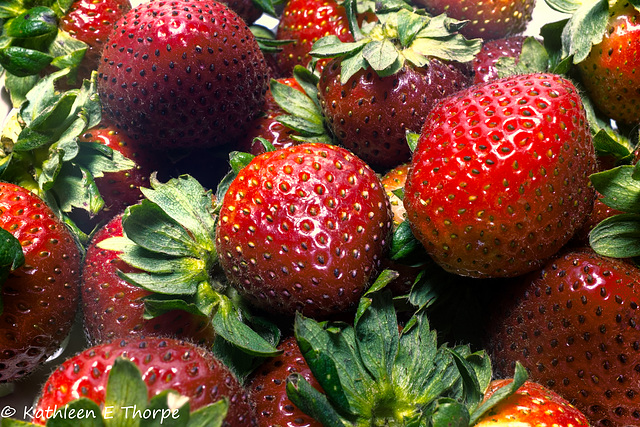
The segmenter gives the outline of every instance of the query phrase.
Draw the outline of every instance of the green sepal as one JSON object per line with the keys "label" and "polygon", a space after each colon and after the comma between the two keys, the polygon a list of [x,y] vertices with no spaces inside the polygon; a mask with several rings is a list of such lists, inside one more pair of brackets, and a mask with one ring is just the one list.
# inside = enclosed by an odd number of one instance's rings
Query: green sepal
{"label": "green sepal", "polygon": [[353,42],[342,42],[336,35],[330,35],[322,38],[315,42],[309,55],[319,58],[332,58],[349,54],[353,54],[359,52],[368,42],[364,40]]}
{"label": "green sepal", "polygon": [[4,35],[14,38],[29,38],[55,34],[58,30],[57,25],[57,17],[52,9],[42,6],[38,6],[24,12],[7,22],[4,26]]}
{"label": "green sepal", "polygon": [[632,258],[640,255],[640,213],[624,213],[609,217],[599,223],[589,234],[589,242],[594,251],[601,255],[614,258]]}
{"label": "green sepal", "polygon": [[628,139],[609,128],[610,129],[600,129],[593,137],[593,141],[594,147],[598,156],[611,156],[615,158],[617,163],[630,163],[634,160],[633,148]]}
{"label": "green sepal", "polygon": [[413,154],[416,148],[420,138],[420,134],[418,133],[407,130],[406,133],[406,140],[410,150]]}
{"label": "green sepal", "polygon": [[234,151],[229,154],[229,163],[234,174],[236,175],[244,168],[253,160],[255,156],[246,152]]}
{"label": "green sepal", "polygon": [[0,0],[0,19],[8,19],[13,18],[17,16],[26,11],[25,6],[23,0]]}
{"label": "green sepal", "polygon": [[142,378],[139,368],[129,360],[122,357],[118,357],[114,361],[107,381],[104,406],[114,408],[113,417],[108,423],[122,427],[139,427],[139,419],[133,417],[120,407],[124,405],[142,409],[147,406],[148,398],[148,390],[146,385]]}
{"label": "green sepal", "polygon": [[48,54],[39,51],[18,46],[10,46],[0,50],[0,64],[6,71],[19,77],[24,77],[37,74],[50,64],[53,61],[54,57]]}
{"label": "green sepal", "polygon": [[[155,411],[158,416],[139,419],[139,427],[186,427],[190,419],[190,406],[188,398],[181,396],[173,390],[164,390],[151,398],[146,406],[146,410]],[[132,414],[128,414],[130,419]],[[133,406],[128,403],[127,406]],[[137,409],[140,410],[139,406]]]}
{"label": "green sepal", "polygon": [[420,242],[416,238],[412,231],[408,221],[404,221],[399,224],[393,232],[389,254],[390,259],[396,261],[409,258],[410,256],[418,251],[422,252],[423,248]]}
{"label": "green sepal", "polygon": [[399,277],[399,272],[389,269],[384,269],[378,276],[374,282],[368,290],[364,294],[363,301],[368,301],[368,297],[369,295],[382,290],[390,283]]}
{"label": "green sepal", "polygon": [[212,404],[200,408],[190,413],[188,422],[186,427],[221,427],[223,424],[227,414],[230,403],[226,397]]}
{"label": "green sepal", "polygon": [[286,392],[290,400],[303,412],[319,422],[324,426],[331,427],[343,427],[349,425],[333,407],[325,395],[321,393],[311,386],[306,379],[299,374],[295,373],[287,378]]}
{"label": "green sepal", "polygon": [[496,64],[497,73],[500,78],[520,74],[525,74],[548,71],[550,63],[550,59],[546,49],[540,42],[533,37],[528,37],[523,41],[521,53],[517,61],[515,58],[507,57],[501,57]]}
{"label": "green sepal", "polygon": [[577,11],[584,2],[583,0],[545,0],[545,2],[550,8],[559,12],[564,13],[571,14]]}
{"label": "green sepal", "polygon": [[623,165],[612,169],[590,175],[590,179],[595,189],[603,196],[601,201],[608,206],[619,211],[634,213],[640,213],[640,179],[635,178],[633,174],[636,174],[635,167],[630,165]]}
{"label": "green sepal", "polygon": [[[11,272],[23,265],[25,261],[24,255],[20,241],[9,232],[0,227],[0,291],[2,290],[2,286]],[[3,312],[3,305],[2,292],[0,292],[0,316]]]}
{"label": "green sepal", "polygon": [[433,406],[433,412],[431,416],[430,425],[433,427],[466,427],[470,426],[470,418],[469,409],[463,404],[451,398],[439,398]]}
{"label": "green sepal", "polygon": [[586,2],[576,9],[564,28],[562,35],[563,49],[563,57],[573,56],[573,63],[577,64],[583,61],[588,55],[591,50],[592,46],[601,42],[605,32],[609,17],[609,0],[595,0],[597,1]]}
{"label": "green sepal", "polygon": [[[49,427],[104,427],[106,424],[101,415],[102,413],[100,408],[96,403],[89,399],[85,398],[81,398],[71,402],[64,408],[59,409],[57,413],[59,416],[54,416],[47,419],[46,426]],[[77,416],[64,415],[66,410],[66,415],[73,411]],[[2,425],[5,426],[4,419]],[[80,416],[81,412],[84,415]]]}
{"label": "green sepal", "polygon": [[18,77],[9,73],[5,74],[4,84],[6,89],[10,95],[12,106],[16,108],[26,101],[26,95],[35,85],[39,79],[38,75],[32,75],[24,77]]}
{"label": "green sepal", "polygon": [[483,394],[484,390],[481,386],[474,367],[469,363],[463,355],[459,354],[458,349],[449,349],[457,368],[461,375],[462,391],[462,399],[465,403],[467,408],[473,409],[479,405],[483,398]]}
{"label": "green sepal", "polygon": [[56,37],[51,44],[49,48],[49,52],[54,58],[50,64],[60,69],[77,67],[83,59],[88,48],[87,44],[70,36],[67,32],[59,31]]}

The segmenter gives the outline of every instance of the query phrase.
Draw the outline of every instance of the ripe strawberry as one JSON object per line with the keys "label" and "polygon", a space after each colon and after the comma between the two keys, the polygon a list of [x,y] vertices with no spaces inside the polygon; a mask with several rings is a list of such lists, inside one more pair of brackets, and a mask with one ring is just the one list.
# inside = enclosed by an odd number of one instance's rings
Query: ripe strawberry
{"label": "ripe strawberry", "polygon": [[301,353],[296,338],[292,336],[282,341],[277,348],[284,353],[269,360],[256,369],[248,380],[247,385],[252,403],[260,426],[317,427],[323,426],[305,414],[290,401],[286,393],[287,378],[294,373],[301,375],[315,388],[320,391],[322,390],[312,373]]}
{"label": "ripe strawberry", "polygon": [[97,231],[88,246],[83,264],[82,279],[82,293],[83,327],[90,342],[97,343],[122,337],[145,336],[169,336],[212,343],[214,334],[207,318],[178,310],[171,311],[150,319],[143,319],[145,308],[144,298],[152,293],[135,285],[127,283],[117,272],[131,273],[139,271],[120,260],[118,252],[99,248],[100,243],[108,238],[123,236],[122,216],[118,215]]}
{"label": "ripe strawberry", "polygon": [[[501,402],[480,418],[474,427],[507,426],[544,426],[571,427],[588,426],[589,424],[584,414],[578,410],[559,395],[534,382],[527,381],[513,394]],[[506,379],[502,380],[493,380],[485,394],[485,400],[489,398],[499,389],[511,383],[514,379]]]}
{"label": "ripe strawberry", "polygon": [[79,248],[72,234],[43,201],[25,189],[13,184],[0,183],[0,227],[13,235],[21,244],[24,255],[24,264],[9,274],[5,282],[1,283],[0,348],[0,382],[12,382],[30,373],[57,350],[69,333],[74,320],[79,298],[79,274],[81,257]]}
{"label": "ripe strawberry", "polygon": [[297,310],[312,316],[325,316],[353,309],[378,268],[386,248],[392,223],[389,204],[379,179],[364,162],[343,148],[324,144],[301,144],[289,148],[263,154],[254,158],[235,178],[224,197],[216,231],[216,246],[220,264],[228,278],[241,294],[257,306],[282,315],[293,315]]}
{"label": "ripe strawberry", "polygon": [[393,215],[394,226],[396,227],[406,220],[406,211],[404,207],[403,200],[394,193],[399,190],[403,192],[409,168],[409,163],[400,165],[388,172],[381,178],[381,182],[386,192],[389,199]]}
{"label": "ripe strawberry", "polygon": [[470,38],[496,39],[523,32],[531,19],[536,0],[497,0],[485,1],[463,0],[411,0],[417,5],[426,9],[429,14],[436,15],[445,13],[452,18],[471,21],[460,32]]}
{"label": "ripe strawberry", "polygon": [[596,107],[609,117],[622,123],[631,124],[636,124],[640,115],[640,79],[637,75],[635,67],[636,58],[640,49],[640,11],[628,2],[613,2],[609,12],[609,17],[602,41],[592,47],[587,57],[578,63],[581,79],[590,98]]}
{"label": "ripe strawberry", "polygon": [[[108,375],[116,359],[121,356],[131,360],[142,371],[142,377],[148,388],[149,399],[169,388],[189,398],[190,410],[195,410],[225,397],[229,398],[229,409],[223,425],[243,427],[256,425],[247,395],[232,373],[209,351],[188,342],[170,339],[154,338],[120,340],[92,347],[66,360],[50,375],[43,387],[33,413],[40,416],[32,421],[44,425],[47,408],[59,408],[76,399],[87,398],[102,406],[105,402],[105,389]],[[121,408],[111,408],[115,411]]]}
{"label": "ripe strawberry", "polygon": [[596,170],[596,160],[588,125],[578,92],[571,82],[553,74],[530,74],[511,77],[472,87],[440,103],[431,113],[425,124],[415,152],[405,188],[405,208],[414,233],[434,259],[448,271],[475,277],[505,277],[519,275],[535,269],[560,249],[583,224],[593,205],[594,191],[588,176]]}
{"label": "ripe strawberry", "polygon": [[161,149],[189,146],[193,147],[216,146],[242,136],[246,131],[247,126],[261,109],[268,83],[266,63],[254,37],[245,23],[236,13],[214,0],[170,1],[153,0],[132,10],[118,22],[104,49],[98,70],[99,80],[98,88],[106,115],[131,137],[146,145]]}
{"label": "ripe strawberry", "polygon": [[526,37],[519,35],[499,39],[490,40],[483,43],[482,49],[473,60],[474,80],[474,84],[477,84],[494,80],[498,78],[498,73],[496,67],[498,60],[502,57],[519,58],[525,38]]}
{"label": "ripe strawberry", "polygon": [[637,425],[640,421],[640,390],[638,386],[638,368],[640,361],[638,354],[638,305],[640,301],[640,271],[634,266],[623,261],[597,255],[590,249],[581,249],[565,253],[548,262],[542,270],[500,289],[505,295],[496,301],[487,341],[487,349],[491,356],[498,376],[509,376],[516,360],[529,369],[531,379],[557,392],[585,413],[593,425]]}

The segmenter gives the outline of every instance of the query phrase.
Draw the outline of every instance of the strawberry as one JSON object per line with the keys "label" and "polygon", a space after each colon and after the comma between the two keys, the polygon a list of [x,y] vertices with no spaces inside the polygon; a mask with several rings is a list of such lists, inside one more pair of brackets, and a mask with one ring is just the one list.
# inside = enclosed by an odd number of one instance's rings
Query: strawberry
{"label": "strawberry", "polygon": [[504,277],[520,275],[535,269],[560,249],[584,223],[593,205],[594,191],[588,180],[596,167],[595,153],[583,106],[575,86],[557,75],[537,73],[510,77],[475,86],[443,101],[432,111],[425,124],[415,151],[405,188],[404,204],[414,233],[434,259],[448,271],[474,277]]}
{"label": "strawberry", "polygon": [[469,22],[460,32],[467,37],[473,38],[478,37],[485,39],[496,39],[524,32],[532,16],[535,0],[495,0],[485,1],[463,0],[412,0],[417,6],[425,8],[428,13],[435,15],[444,13],[453,18],[460,20],[469,20]]}
{"label": "strawberry", "polygon": [[[559,427],[570,427],[588,426],[589,424],[584,414],[575,408],[559,395],[534,382],[527,381],[513,394],[494,407],[479,420],[474,427],[509,426],[521,425],[526,426],[538,426],[551,425]],[[493,380],[485,394],[485,400],[491,397],[498,390],[513,382],[513,379]]]}
{"label": "strawberry", "polygon": [[172,336],[210,343],[213,341],[213,333],[207,318],[178,310],[171,311],[150,319],[144,319],[144,298],[152,293],[140,287],[128,283],[120,276],[119,272],[129,273],[140,272],[118,258],[118,252],[101,249],[98,245],[107,238],[123,236],[122,223],[122,215],[117,215],[94,234],[87,248],[83,263],[82,278],[82,306],[84,318],[83,325],[90,342],[97,343],[121,337],[144,336]]}
{"label": "strawberry", "polygon": [[116,23],[115,29],[104,48],[98,69],[99,77],[98,88],[106,116],[128,135],[143,144],[159,149],[182,147],[210,147],[233,141],[245,133],[247,126],[261,109],[268,83],[266,63],[254,37],[244,21],[234,12],[214,0],[170,1],[153,0],[132,10]]}
{"label": "strawberry", "polygon": [[525,37],[520,35],[513,36],[500,39],[484,41],[482,49],[473,60],[474,80],[474,84],[491,81],[498,78],[498,72],[496,66],[499,59],[503,57],[508,57],[518,59],[520,55]]}
{"label": "strawberry", "polygon": [[400,165],[386,173],[381,179],[382,184],[389,198],[390,203],[393,215],[394,226],[396,227],[406,220],[406,211],[404,208],[403,200],[395,193],[398,191],[403,191],[409,169],[409,163]]}
{"label": "strawberry", "polygon": [[531,379],[555,391],[585,413],[592,425],[638,425],[640,418],[638,381],[637,330],[640,281],[640,271],[634,266],[623,261],[597,255],[591,249],[577,249],[558,256],[551,260],[539,271],[499,289],[504,295],[496,300],[487,338],[487,349],[492,358],[498,376],[510,376],[515,362],[519,361],[529,370]]}
{"label": "strawberry", "polygon": [[79,298],[79,274],[81,258],[80,250],[73,235],[42,200],[30,192],[14,184],[0,183],[0,227],[13,237],[3,238],[3,250],[5,241],[15,241],[22,250],[23,265],[8,273],[1,284],[0,307],[0,382],[11,382],[29,374],[57,350],[69,333],[74,320]]}
{"label": "strawberry", "polygon": [[247,384],[254,410],[258,419],[258,424],[262,426],[321,427],[322,425],[305,414],[290,401],[286,393],[287,378],[294,373],[302,376],[315,388],[320,391],[322,390],[307,364],[301,353],[294,336],[285,339],[278,345],[278,349],[282,351],[282,354],[270,359],[259,366],[248,380]]}
{"label": "strawberry", "polygon": [[[229,369],[207,350],[185,341],[157,338],[134,338],[105,343],[87,349],[63,362],[49,377],[43,386],[41,394],[33,410],[34,422],[44,424],[47,418],[47,409],[60,408],[76,399],[83,398],[89,399],[105,410],[105,388],[109,374],[118,359],[122,357],[132,361],[142,373],[142,378],[148,388],[147,393],[150,398],[170,389],[189,399],[190,410],[196,410],[224,398],[228,399],[229,407],[223,426],[236,426],[241,427],[254,426],[255,422],[248,399],[247,394]],[[112,417],[124,408],[112,407]],[[124,402],[131,406],[132,402]],[[133,418],[131,411],[129,419]]]}
{"label": "strawberry", "polygon": [[353,309],[378,268],[387,245],[392,223],[388,201],[379,179],[364,162],[343,148],[329,145],[308,143],[259,155],[240,171],[229,187],[223,199],[216,231],[216,246],[220,264],[230,282],[254,305],[281,315],[292,315],[298,310],[312,316],[325,316]]}

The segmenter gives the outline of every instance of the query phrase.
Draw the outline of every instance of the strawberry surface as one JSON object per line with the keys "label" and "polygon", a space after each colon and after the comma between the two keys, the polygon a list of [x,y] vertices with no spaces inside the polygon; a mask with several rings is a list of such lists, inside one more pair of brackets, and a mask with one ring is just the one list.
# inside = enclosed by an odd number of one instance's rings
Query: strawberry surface
{"label": "strawberry surface", "polygon": [[79,247],[73,235],[44,202],[32,193],[14,184],[0,183],[0,227],[10,232],[21,244],[25,261],[21,267],[10,273],[7,279],[1,286],[3,311],[0,315],[0,383],[14,381],[30,373],[61,347],[62,342],[68,335],[74,320],[79,298],[79,276],[81,257]]}
{"label": "strawberry surface", "polygon": [[427,119],[414,154],[405,189],[404,204],[414,233],[434,259],[448,271],[475,277],[503,277],[514,276],[534,270],[563,246],[583,224],[593,205],[594,192],[588,177],[596,168],[595,153],[581,100],[574,85],[561,77],[549,74],[530,74],[511,77],[472,87],[453,96],[438,104]]}

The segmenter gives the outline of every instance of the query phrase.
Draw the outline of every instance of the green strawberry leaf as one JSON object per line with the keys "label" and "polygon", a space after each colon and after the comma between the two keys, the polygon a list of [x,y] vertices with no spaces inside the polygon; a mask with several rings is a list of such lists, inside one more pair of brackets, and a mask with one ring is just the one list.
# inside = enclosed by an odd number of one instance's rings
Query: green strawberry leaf
{"label": "green strawberry leaf", "polygon": [[372,68],[378,71],[384,71],[391,67],[399,59],[399,52],[391,41],[387,39],[381,40],[374,40],[366,44],[362,50],[362,56]]}
{"label": "green strawberry leaf", "polygon": [[[104,205],[104,201],[101,196],[92,174],[86,168],[79,166],[75,166],[68,163],[63,163],[57,174],[51,176],[49,182],[52,186],[46,186],[40,182],[40,186],[52,191],[57,195],[58,206],[62,212],[71,212],[75,207],[86,211],[92,214],[98,213]],[[44,167],[42,177],[48,176]]]}
{"label": "green strawberry leaf", "polygon": [[147,407],[147,387],[142,378],[141,372],[136,365],[129,360],[118,356],[114,361],[107,381],[104,406],[114,408],[113,418],[109,420],[108,424],[120,427],[137,427],[139,424],[139,419],[128,414],[121,406],[141,408],[140,409]]}
{"label": "green strawberry leaf", "polygon": [[[24,255],[20,241],[9,232],[1,228],[0,229],[0,290],[2,289],[2,285],[6,280],[11,272],[23,265],[25,261]],[[3,311],[3,305],[2,294],[0,291],[0,316]]]}
{"label": "green strawberry leaf", "polygon": [[34,75],[23,77],[18,77],[9,73],[5,73],[5,77],[4,82],[6,90],[9,92],[12,106],[16,109],[26,101],[26,95],[35,85],[39,79],[40,76]]}
{"label": "green strawberry leaf", "polygon": [[474,367],[459,353],[459,349],[451,349],[450,351],[457,368],[461,375],[462,381],[462,400],[467,404],[468,408],[472,409],[478,406],[482,402],[484,389],[482,389]]}
{"label": "green strawberry leaf", "polygon": [[496,66],[498,74],[500,78],[518,74],[525,74],[548,71],[549,67],[550,59],[546,49],[540,42],[533,37],[527,37],[523,42],[521,54],[516,62],[516,58],[506,57],[499,58]]}
{"label": "green strawberry leaf", "polygon": [[272,79],[270,89],[273,96],[276,101],[287,113],[307,122],[314,124],[321,127],[324,121],[316,103],[305,93],[303,93],[296,89]]}
{"label": "green strawberry leaf", "polygon": [[545,0],[545,3],[552,9],[562,13],[572,14],[577,11],[584,2],[583,0]]}
{"label": "green strawberry leaf", "polygon": [[420,136],[420,134],[415,132],[407,131],[406,136],[407,143],[412,153],[414,152],[417,146]]}
{"label": "green strawberry leaf", "polygon": [[87,49],[88,45],[83,42],[72,37],[67,33],[63,31],[59,31],[56,37],[49,47],[49,52],[54,58],[50,64],[60,69],[77,67],[83,59]]}
{"label": "green strawberry leaf", "polygon": [[24,12],[4,24],[4,35],[14,38],[30,38],[48,35],[52,35],[58,31],[57,22],[57,18],[53,10],[47,7],[42,6],[38,6]]}
{"label": "green strawberry leaf", "polygon": [[640,213],[624,213],[607,218],[599,223],[589,234],[589,242],[594,251],[601,255],[614,258],[628,258],[635,257],[640,255]]}
{"label": "green strawberry leaf", "polygon": [[340,80],[343,85],[347,83],[349,79],[359,71],[367,67],[367,63],[365,59],[362,55],[354,55],[352,56],[343,57],[340,63],[341,71]]}
{"label": "green strawberry leaf", "polygon": [[287,384],[286,389],[288,398],[303,412],[319,422],[324,426],[339,427],[350,425],[347,421],[343,419],[337,411],[333,407],[325,395],[321,393],[311,386],[300,374],[294,373],[287,378]]}
{"label": "green strawberry leaf", "polygon": [[609,128],[610,129],[600,129],[593,137],[593,142],[596,152],[600,156],[611,156],[615,158],[618,163],[624,162],[630,164],[633,160],[633,147],[628,139]]}
{"label": "green strawberry leaf", "polygon": [[189,422],[187,423],[187,427],[221,427],[223,424],[227,414],[228,410],[230,404],[226,398],[198,409],[190,414]]}
{"label": "green strawberry leaf", "polygon": [[366,39],[354,42],[342,42],[336,35],[330,35],[322,38],[315,42],[309,55],[319,58],[333,58],[339,56],[344,56],[350,54],[352,55],[361,50],[367,43]]}
{"label": "green strawberry leaf", "polygon": [[563,57],[573,56],[573,60],[574,64],[582,62],[588,55],[593,45],[598,44],[603,38],[609,18],[609,4],[608,0],[597,0],[582,4],[574,13],[564,28],[562,35],[563,53]]}
{"label": "green strawberry leaf", "polygon": [[434,427],[466,427],[470,426],[470,416],[468,408],[460,402],[450,398],[440,398],[435,403],[431,417],[431,425]]}
{"label": "green strawberry leaf", "polygon": [[[86,398],[81,398],[71,402],[63,408],[58,409],[51,418],[47,418],[46,427],[102,427],[106,425],[101,415],[101,408],[94,402]],[[3,420],[3,426],[5,425]]]}
{"label": "green strawberry leaf", "polygon": [[22,105],[21,112],[21,117],[27,126],[44,111],[50,106],[55,104],[60,96],[55,86],[56,81],[66,76],[70,73],[70,69],[64,69],[48,75],[39,80],[33,88],[25,95],[27,102]]}
{"label": "green strawberry leaf", "polygon": [[409,258],[410,255],[422,250],[422,245],[415,237],[408,221],[404,221],[399,224],[393,232],[391,241],[391,245],[389,255],[390,259],[396,261]]}
{"label": "green strawberry leaf", "polygon": [[590,179],[596,190],[603,195],[601,201],[610,207],[625,212],[640,213],[640,180],[634,178],[635,171],[635,167],[630,165],[624,165],[605,171],[596,173],[591,175]]}
{"label": "green strawberry leaf", "polygon": [[[173,390],[165,390],[160,393],[152,397],[144,410],[151,415],[146,418],[143,416],[138,418],[139,422],[139,427],[186,427],[190,420],[190,408],[189,399],[180,395]],[[130,408],[128,413],[126,409],[123,411],[125,416],[132,418],[134,408],[130,407],[134,406],[127,403],[126,408]],[[134,409],[142,411],[143,406]],[[119,426],[116,420],[114,427]]]}
{"label": "green strawberry leaf", "polygon": [[19,15],[25,11],[25,8],[22,0],[2,0],[0,3],[0,19],[7,19],[15,17]]}
{"label": "green strawberry leaf", "polygon": [[53,61],[54,57],[48,54],[35,50],[17,46],[11,46],[0,49],[0,64],[6,71],[19,77],[25,77],[39,73]]}

